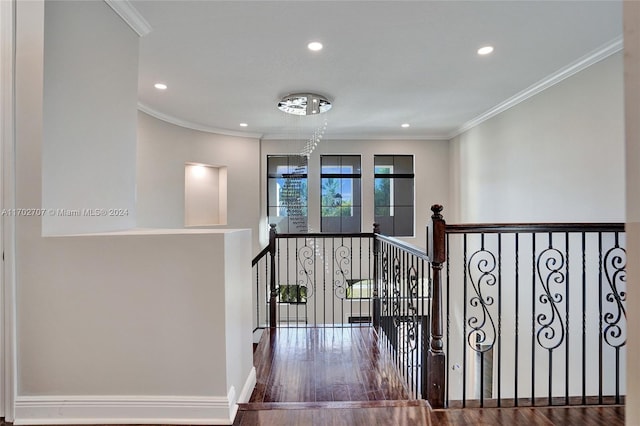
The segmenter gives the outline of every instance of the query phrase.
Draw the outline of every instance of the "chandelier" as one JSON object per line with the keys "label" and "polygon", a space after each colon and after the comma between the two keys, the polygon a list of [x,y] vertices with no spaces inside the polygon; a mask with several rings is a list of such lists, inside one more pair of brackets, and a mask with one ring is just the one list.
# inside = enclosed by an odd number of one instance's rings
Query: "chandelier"
{"label": "chandelier", "polygon": [[306,115],[313,115],[326,112],[331,109],[332,105],[328,99],[321,95],[310,93],[294,93],[296,94],[285,95],[278,103],[278,109],[289,114],[305,116]]}

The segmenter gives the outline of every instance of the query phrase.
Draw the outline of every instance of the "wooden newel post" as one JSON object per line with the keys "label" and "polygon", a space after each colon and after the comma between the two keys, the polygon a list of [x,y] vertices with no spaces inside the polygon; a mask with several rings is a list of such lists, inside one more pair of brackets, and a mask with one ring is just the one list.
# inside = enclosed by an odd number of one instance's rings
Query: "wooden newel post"
{"label": "wooden newel post", "polygon": [[433,213],[432,217],[433,229],[433,255],[431,260],[432,274],[432,306],[430,324],[430,339],[427,357],[427,369],[428,373],[427,380],[427,398],[432,408],[443,408],[445,403],[445,392],[446,368],[443,338],[442,283],[441,275],[443,264],[446,260],[445,228],[446,224],[441,213],[444,207],[440,205],[433,205],[431,209]]}
{"label": "wooden newel post", "polygon": [[379,260],[380,242],[376,235],[380,233],[380,225],[374,222],[373,227],[374,236],[373,239],[373,254],[374,258],[373,269],[373,311],[372,315],[373,325],[377,330],[380,325],[380,317],[379,280],[379,271],[380,269]]}
{"label": "wooden newel post", "polygon": [[276,328],[277,320],[277,298],[276,271],[276,224],[270,224],[269,239],[270,270],[269,286],[270,290],[269,307],[269,327],[272,329]]}

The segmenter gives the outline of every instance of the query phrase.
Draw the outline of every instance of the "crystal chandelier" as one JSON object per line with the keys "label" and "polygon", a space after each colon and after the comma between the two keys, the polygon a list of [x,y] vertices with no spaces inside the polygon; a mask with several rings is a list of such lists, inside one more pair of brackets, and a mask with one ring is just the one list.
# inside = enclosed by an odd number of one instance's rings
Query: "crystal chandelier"
{"label": "crystal chandelier", "polygon": [[278,109],[289,114],[305,116],[306,115],[313,115],[326,112],[331,109],[332,105],[328,99],[321,95],[310,93],[294,93],[296,94],[285,95],[278,103]]}

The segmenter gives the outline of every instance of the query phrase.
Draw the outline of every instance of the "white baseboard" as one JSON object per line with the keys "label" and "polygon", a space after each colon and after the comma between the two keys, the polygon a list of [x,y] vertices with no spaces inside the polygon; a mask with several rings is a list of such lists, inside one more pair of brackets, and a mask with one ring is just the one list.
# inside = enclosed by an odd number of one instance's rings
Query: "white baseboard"
{"label": "white baseboard", "polygon": [[239,396],[237,400],[233,405],[231,415],[231,419],[235,419],[237,412],[239,403],[244,403],[248,402],[254,389],[257,382],[256,371],[255,367],[252,367]]}
{"label": "white baseboard", "polygon": [[231,425],[236,415],[239,403],[247,402],[256,383],[256,370],[252,368],[240,394],[236,395],[235,387],[230,388],[227,396],[202,397],[198,396],[75,396],[17,396],[15,403],[15,425],[110,424],[154,424]]}
{"label": "white baseboard", "polygon": [[238,398],[237,403],[244,403],[248,402],[254,389],[257,382],[256,371],[255,367],[252,367],[250,372]]}

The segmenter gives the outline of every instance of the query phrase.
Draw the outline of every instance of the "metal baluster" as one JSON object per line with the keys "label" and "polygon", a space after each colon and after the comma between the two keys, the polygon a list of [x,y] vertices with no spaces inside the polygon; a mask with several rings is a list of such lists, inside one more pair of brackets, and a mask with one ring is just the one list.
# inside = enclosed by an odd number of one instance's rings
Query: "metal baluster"
{"label": "metal baluster", "polygon": [[497,406],[501,408],[501,342],[502,320],[502,234],[497,234],[498,242],[498,317],[498,336],[497,347],[498,351],[497,362]]}
{"label": "metal baluster", "polygon": [[[450,288],[450,234],[446,234],[446,353],[450,355],[450,301],[451,297]],[[445,402],[447,407],[449,404],[449,379],[446,382]],[[449,361],[450,357],[448,355],[446,362],[446,367],[448,378],[450,369]],[[429,278],[429,297],[431,297],[431,292],[430,275]],[[429,318],[431,314],[430,305],[429,305]]]}
{"label": "metal baluster", "polygon": [[599,356],[599,366],[598,377],[599,381],[598,396],[598,403],[602,405],[603,399],[603,318],[602,289],[603,259],[602,232],[598,232],[598,245],[599,261],[598,294],[599,318],[599,340],[598,344]]}
{"label": "metal baluster", "polygon": [[581,236],[582,258],[582,367],[581,365],[582,373],[582,405],[586,405],[586,233],[582,231]]}
{"label": "metal baluster", "polygon": [[463,391],[462,398],[463,400],[462,405],[464,409],[466,406],[466,395],[467,373],[467,350],[466,337],[467,333],[466,329],[467,321],[467,302],[468,298],[467,291],[467,278],[468,274],[467,265],[467,236],[466,232],[463,236],[463,260],[464,264],[463,269],[463,327],[462,335],[463,355]]}
{"label": "metal baluster", "polygon": [[518,394],[518,366],[519,356],[518,352],[519,346],[519,233],[515,233],[515,238],[515,325],[514,348],[514,406],[519,407]]}
{"label": "metal baluster", "polygon": [[565,253],[566,261],[565,302],[565,323],[566,333],[565,356],[565,405],[569,405],[569,370],[570,342],[570,320],[569,316],[570,298],[570,279],[569,275],[570,271],[570,252],[569,233],[565,231]]}
{"label": "metal baluster", "polygon": [[531,379],[531,398],[532,406],[535,406],[535,335],[535,302],[536,304],[535,295],[535,289],[537,280],[536,277],[536,234],[532,232],[532,297],[531,304],[532,308],[531,331]]}
{"label": "metal baluster", "polygon": [[[480,356],[480,407],[484,407],[484,369],[485,359],[484,352],[479,352]],[[480,250],[485,252],[485,233],[480,233],[481,241],[481,246]],[[480,301],[482,305],[484,302],[484,296],[480,295]],[[476,349],[479,349],[478,343],[476,343]],[[476,338],[480,337],[476,333]],[[480,283],[477,284],[480,286]]]}

